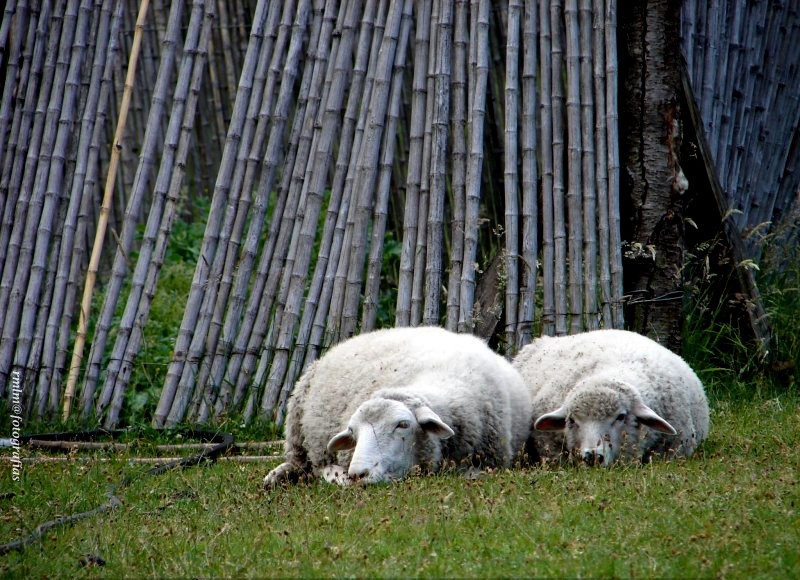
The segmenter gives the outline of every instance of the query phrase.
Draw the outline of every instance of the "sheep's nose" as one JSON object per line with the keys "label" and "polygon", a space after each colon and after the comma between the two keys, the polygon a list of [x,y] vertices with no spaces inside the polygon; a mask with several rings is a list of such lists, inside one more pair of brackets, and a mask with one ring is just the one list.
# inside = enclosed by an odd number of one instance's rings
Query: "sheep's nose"
{"label": "sheep's nose", "polygon": [[604,458],[603,454],[595,451],[583,451],[583,459],[586,464],[592,466],[598,465],[602,465]]}
{"label": "sheep's nose", "polygon": [[348,471],[348,474],[353,481],[360,480],[368,477],[370,473],[369,467],[364,466],[351,466]]}

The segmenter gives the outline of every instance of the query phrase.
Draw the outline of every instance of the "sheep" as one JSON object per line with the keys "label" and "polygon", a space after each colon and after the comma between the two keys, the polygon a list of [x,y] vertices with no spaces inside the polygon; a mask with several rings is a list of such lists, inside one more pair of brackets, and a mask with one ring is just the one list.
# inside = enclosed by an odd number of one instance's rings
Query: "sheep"
{"label": "sheep", "polygon": [[531,393],[533,426],[529,447],[535,448],[542,462],[564,459],[573,453],[590,465],[609,466],[620,457],[648,462],[655,454],[671,457],[690,456],[709,433],[709,408],[703,385],[695,373],[681,357],[645,336],[629,331],[605,329],[560,337],[542,337],[523,348],[512,361]]}
{"label": "sheep", "polygon": [[320,478],[338,484],[387,482],[404,478],[413,469],[434,473],[450,463],[464,468],[507,467],[525,444],[530,431],[530,398],[521,378],[509,362],[473,335],[458,334],[436,327],[382,329],[357,336],[334,346],[302,374],[288,402],[285,426],[285,462],[269,472],[264,481],[265,488],[302,479]]}

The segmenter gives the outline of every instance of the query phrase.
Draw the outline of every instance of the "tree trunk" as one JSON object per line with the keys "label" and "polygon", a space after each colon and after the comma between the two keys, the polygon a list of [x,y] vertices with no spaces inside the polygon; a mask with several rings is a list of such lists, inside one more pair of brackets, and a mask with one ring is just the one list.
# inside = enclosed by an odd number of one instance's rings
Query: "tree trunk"
{"label": "tree trunk", "polygon": [[620,28],[625,37],[624,69],[622,75],[625,89],[620,103],[621,123],[628,123],[620,132],[626,136],[621,145],[627,175],[621,186],[621,195],[628,208],[624,213],[629,220],[623,224],[623,243],[625,250],[625,289],[630,298],[626,315],[631,328],[656,340],[677,352],[681,345],[682,301],[683,216],[682,195],[687,186],[679,164],[681,131],[679,45],[673,40],[678,37],[680,1],[674,0],[653,0],[642,4],[636,3],[620,13]]}

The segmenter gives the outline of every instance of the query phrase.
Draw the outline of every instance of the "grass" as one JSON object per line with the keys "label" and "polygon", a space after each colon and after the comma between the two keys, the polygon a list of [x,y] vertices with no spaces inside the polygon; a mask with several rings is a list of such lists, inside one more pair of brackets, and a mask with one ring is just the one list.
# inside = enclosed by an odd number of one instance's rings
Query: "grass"
{"label": "grass", "polygon": [[[220,462],[152,477],[141,475],[119,493],[123,507],[71,525],[55,528],[27,549],[0,557],[0,574],[4,577],[236,576],[483,577],[553,576],[562,577],[797,577],[800,572],[800,486],[798,480],[800,433],[800,402],[795,395],[740,401],[718,399],[713,404],[711,436],[692,459],[602,470],[570,466],[508,470],[470,481],[456,474],[412,478],[395,484],[342,489],[319,483],[265,493],[260,484],[270,464]],[[10,466],[0,472],[0,543],[30,533],[39,523],[104,503],[106,486],[128,474],[144,473],[146,467],[130,465],[123,454],[98,454],[112,461],[24,464],[21,482],[12,482]],[[105,565],[86,563],[95,555]]]}

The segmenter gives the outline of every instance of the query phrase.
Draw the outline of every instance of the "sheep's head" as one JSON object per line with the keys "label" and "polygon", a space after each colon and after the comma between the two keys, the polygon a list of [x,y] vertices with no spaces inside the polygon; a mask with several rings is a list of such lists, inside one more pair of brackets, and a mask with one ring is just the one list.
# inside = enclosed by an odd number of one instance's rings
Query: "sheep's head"
{"label": "sheep's head", "polygon": [[333,452],[354,450],[348,470],[349,479],[365,483],[384,482],[403,478],[419,461],[417,455],[420,437],[442,439],[452,437],[455,433],[431,408],[424,404],[410,405],[400,401],[381,397],[375,397],[362,403],[350,418],[347,428],[333,437],[326,447]]}
{"label": "sheep's head", "polygon": [[564,431],[566,448],[570,452],[576,454],[589,465],[609,466],[618,459],[625,446],[636,447],[639,436],[639,426],[643,425],[656,431],[673,435],[677,432],[671,425],[643,402],[637,390],[621,381],[593,381],[589,380],[575,387],[561,407],[536,419],[533,428],[544,431]]}

